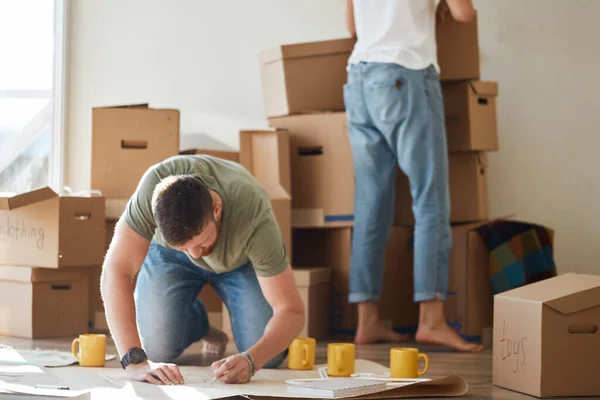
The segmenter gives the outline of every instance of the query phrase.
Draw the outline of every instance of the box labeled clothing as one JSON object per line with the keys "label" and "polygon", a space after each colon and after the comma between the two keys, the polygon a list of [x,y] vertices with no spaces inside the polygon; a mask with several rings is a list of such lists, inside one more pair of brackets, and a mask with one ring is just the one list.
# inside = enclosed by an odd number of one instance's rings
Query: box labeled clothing
{"label": "box labeled clothing", "polygon": [[346,69],[347,63],[354,46],[355,39],[343,39],[284,45],[261,53],[260,57],[261,67],[261,78],[264,104],[267,117],[274,117],[302,113],[326,111],[344,110],[343,91],[343,86],[346,82],[347,74]]}
{"label": "box labeled clothing", "polygon": [[465,23],[459,22],[449,16],[442,22],[436,24],[436,32],[437,54],[438,62],[440,69],[440,78],[442,81],[465,80],[477,80],[480,76],[480,66],[478,36],[478,25],[476,15],[471,22]]}
{"label": "box labeled clothing", "polygon": [[491,292],[489,262],[489,253],[482,239],[477,231],[485,222],[480,223],[464,224],[452,226],[452,238],[453,244],[450,256],[450,263],[449,278],[445,311],[448,324],[466,339],[477,342],[481,341],[485,329],[492,327],[493,297]]}
{"label": "box labeled clothing", "polygon": [[299,336],[304,337],[310,337],[319,340],[325,340],[329,338],[330,332],[329,322],[331,307],[330,309],[332,289],[331,285],[332,267],[294,268],[294,275],[300,296],[305,307],[306,315],[305,325]]}
{"label": "box labeled clothing", "polygon": [[493,151],[498,150],[498,137],[496,107],[496,97],[498,93],[498,87],[496,82],[482,81],[454,81],[442,83],[442,88],[445,112],[445,121],[448,145],[448,150],[452,152],[475,151]]}
{"label": "box labeled clothing", "polygon": [[239,152],[235,151],[215,150],[208,150],[196,148],[196,149],[183,150],[179,152],[182,155],[207,155],[218,158],[235,162],[239,163]]}
{"label": "box labeled clothing", "polygon": [[240,144],[239,161],[257,180],[263,186],[281,185],[288,194],[292,195],[290,168],[290,139],[287,131],[280,129],[273,129],[269,130],[244,130],[240,131]]}
{"label": "box labeled clothing", "polygon": [[87,332],[88,318],[88,273],[86,269],[68,269],[54,270],[42,268],[3,266],[0,269],[0,335],[14,336],[26,338],[46,338],[77,335]]}
{"label": "box labeled clothing", "polygon": [[50,268],[97,265],[102,263],[104,252],[104,197],[94,197],[60,196],[50,188],[47,187],[20,194],[0,195],[0,265],[36,266]]}
{"label": "box labeled clothing", "polygon": [[[475,152],[467,152],[463,153],[449,153],[449,179],[450,201],[450,223],[464,223],[484,220],[488,218],[487,175],[487,157],[485,153]],[[415,222],[412,210],[412,198],[408,179],[404,173],[398,170],[397,174],[395,222],[396,225],[413,225]]]}
{"label": "box labeled clothing", "polygon": [[494,385],[539,397],[600,396],[600,335],[598,331],[600,320],[600,276],[569,273],[527,285],[496,295],[494,299],[493,380]]}
{"label": "box labeled clothing", "polygon": [[292,227],[352,226],[354,209],[354,174],[351,145],[348,136],[348,126],[345,112],[339,113],[309,114],[269,119],[269,124],[274,127],[288,129],[290,138],[290,151],[292,198]]}
{"label": "box labeled clothing", "polygon": [[100,107],[92,109],[92,147],[91,184],[93,189],[101,191],[104,197],[111,198],[129,199],[133,194],[142,176],[149,167],[170,157],[178,155],[179,149],[179,111],[170,109],[152,109],[147,104],[134,106],[114,107]]}
{"label": "box labeled clothing", "polygon": [[[293,272],[297,287],[304,305],[306,316],[305,325],[299,336],[308,336],[319,340],[323,340],[328,338],[330,332],[329,323],[332,269],[327,267],[307,268],[294,268]],[[233,338],[230,316],[224,303],[222,310],[222,330],[231,338]]]}
{"label": "box labeled clothing", "polygon": [[[294,254],[294,265],[316,266],[321,265],[331,265],[333,287],[331,307],[330,327],[333,337],[346,339],[355,335],[358,321],[356,305],[348,303],[352,234],[352,228],[331,228],[329,229],[297,229],[293,231],[293,242],[296,250]],[[411,233],[409,228],[393,227],[389,243],[386,248],[384,271],[384,285],[379,303],[381,320],[390,321],[395,330],[401,332],[415,332],[418,320],[418,311],[417,306],[412,300],[413,277],[412,253],[410,240]]]}

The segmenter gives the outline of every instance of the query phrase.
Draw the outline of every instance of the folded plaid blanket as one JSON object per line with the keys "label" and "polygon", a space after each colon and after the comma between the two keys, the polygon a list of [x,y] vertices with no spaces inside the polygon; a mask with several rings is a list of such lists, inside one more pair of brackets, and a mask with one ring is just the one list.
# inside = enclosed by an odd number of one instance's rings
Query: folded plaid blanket
{"label": "folded plaid blanket", "polygon": [[508,290],[553,277],[557,275],[556,267],[553,257],[553,230],[536,224],[506,220],[501,220],[482,225],[476,229],[490,253],[490,273],[492,293],[497,294]]}

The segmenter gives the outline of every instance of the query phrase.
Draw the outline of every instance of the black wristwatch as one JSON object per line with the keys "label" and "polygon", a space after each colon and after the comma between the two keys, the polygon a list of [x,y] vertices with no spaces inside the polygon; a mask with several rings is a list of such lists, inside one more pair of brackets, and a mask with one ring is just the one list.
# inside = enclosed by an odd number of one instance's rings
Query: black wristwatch
{"label": "black wristwatch", "polygon": [[124,369],[130,364],[139,364],[147,360],[147,356],[145,352],[142,348],[137,348],[137,347],[129,350],[122,358],[120,362],[123,369]]}

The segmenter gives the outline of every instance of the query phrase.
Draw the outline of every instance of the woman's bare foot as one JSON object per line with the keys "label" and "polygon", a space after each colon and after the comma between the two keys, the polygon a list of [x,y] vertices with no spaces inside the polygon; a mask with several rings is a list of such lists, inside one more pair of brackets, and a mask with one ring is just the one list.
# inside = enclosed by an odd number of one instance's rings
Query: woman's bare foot
{"label": "woman's bare foot", "polygon": [[424,327],[420,326],[416,334],[416,341],[420,343],[443,345],[457,351],[466,352],[478,352],[483,350],[483,346],[480,344],[468,342],[462,338],[444,322],[438,326]]}
{"label": "woman's bare foot", "polygon": [[203,347],[202,348],[202,354],[206,356],[211,356],[222,357],[225,353],[226,349],[229,339],[225,333],[220,330],[210,326],[209,330],[202,340]]}
{"label": "woman's bare foot", "polygon": [[422,343],[442,345],[461,352],[478,352],[483,350],[483,345],[468,342],[459,336],[456,331],[450,328],[446,322],[444,313],[443,302],[438,300],[420,303],[420,317],[419,326],[416,335],[416,341]]}
{"label": "woman's bare foot", "polygon": [[355,340],[355,344],[368,344],[380,342],[400,342],[407,341],[409,335],[404,335],[397,333],[383,325],[379,318],[377,306],[373,303],[361,303],[358,305],[359,317],[359,324]]}

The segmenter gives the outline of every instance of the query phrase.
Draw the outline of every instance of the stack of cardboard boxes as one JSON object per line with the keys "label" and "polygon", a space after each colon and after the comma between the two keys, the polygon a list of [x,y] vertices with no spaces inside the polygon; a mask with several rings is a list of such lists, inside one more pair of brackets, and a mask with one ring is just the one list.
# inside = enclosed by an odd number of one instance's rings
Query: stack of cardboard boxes
{"label": "stack of cardboard boxes", "polygon": [[[180,114],[178,110],[149,108],[148,104],[126,106],[100,107],[92,109],[92,155],[91,184],[93,189],[101,192],[105,199],[105,242],[104,255],[111,243],[116,223],[125,209],[127,202],[134,193],[141,178],[149,167],[179,153],[179,124]],[[94,268],[90,277],[90,317],[89,326],[92,331],[108,331],[100,291],[101,263]]]}
{"label": "stack of cardboard boxes", "polygon": [[104,198],[95,196],[59,195],[48,187],[21,194],[1,194],[0,199],[0,334],[28,338],[43,338],[76,335],[87,332],[89,315],[89,278],[91,270],[102,263],[104,252]]}
{"label": "stack of cardboard boxes", "polygon": [[[281,46],[261,55],[263,91],[269,126],[289,131],[290,150],[292,210],[291,221],[294,252],[293,264],[296,269],[302,266],[329,266],[333,268],[330,326],[333,337],[346,338],[354,335],[357,323],[356,308],[347,302],[348,295],[354,203],[354,183],[353,164],[343,97],[347,62],[354,45],[354,39],[337,40]],[[452,275],[447,308],[450,321],[462,335],[479,339],[482,326],[491,320],[491,296],[486,283],[487,254],[477,237],[470,234],[475,223],[488,219],[485,152],[498,149],[495,102],[497,87],[496,83],[479,81],[479,58],[476,20],[465,25],[449,19],[437,27],[438,56],[441,72],[450,158],[450,179],[452,211],[451,221],[455,226],[456,241],[452,257]],[[411,332],[416,329],[418,318],[417,306],[412,302],[413,284],[413,218],[411,208],[412,201],[406,177],[399,170],[398,174],[395,224],[386,250],[383,293],[379,304],[382,318],[399,332]]]}

